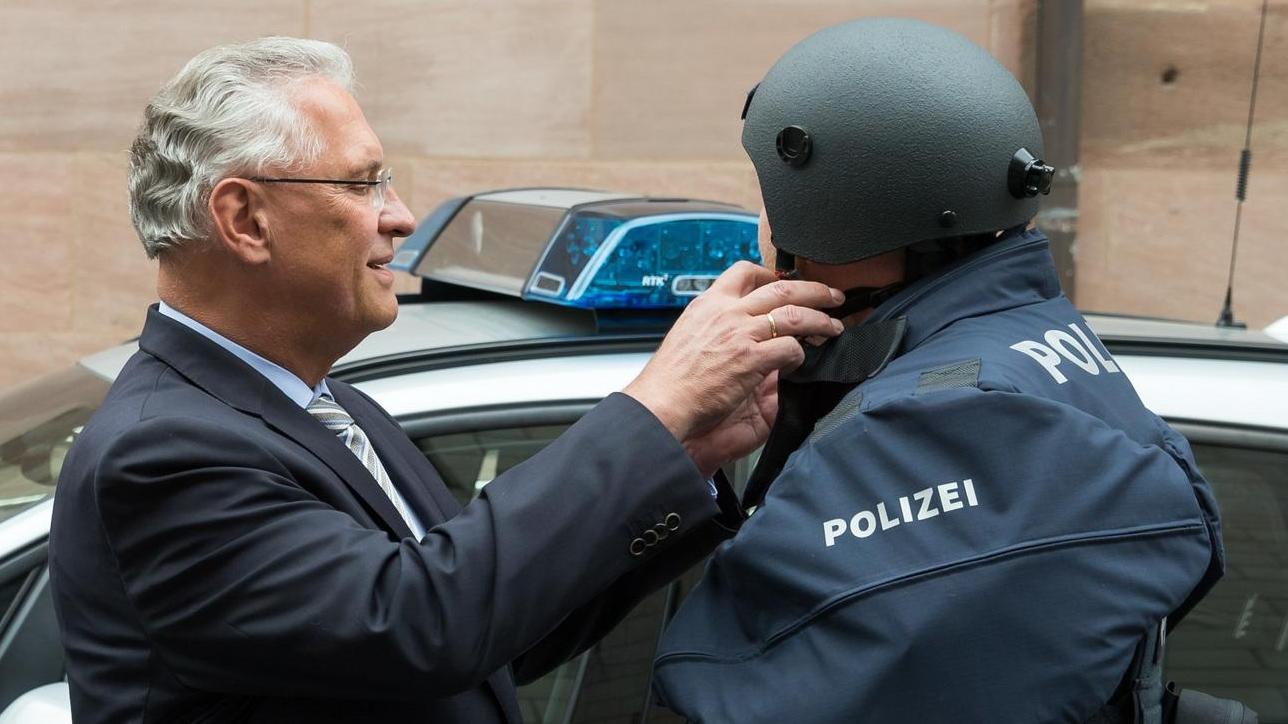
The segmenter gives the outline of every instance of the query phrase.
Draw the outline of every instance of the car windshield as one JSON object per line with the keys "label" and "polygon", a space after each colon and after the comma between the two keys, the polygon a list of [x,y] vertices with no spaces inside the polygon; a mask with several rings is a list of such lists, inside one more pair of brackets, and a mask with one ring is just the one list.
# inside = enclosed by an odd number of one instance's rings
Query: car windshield
{"label": "car windshield", "polygon": [[105,396],[110,383],[81,366],[77,365],[0,393],[0,522],[52,496],[67,451],[75,437]]}

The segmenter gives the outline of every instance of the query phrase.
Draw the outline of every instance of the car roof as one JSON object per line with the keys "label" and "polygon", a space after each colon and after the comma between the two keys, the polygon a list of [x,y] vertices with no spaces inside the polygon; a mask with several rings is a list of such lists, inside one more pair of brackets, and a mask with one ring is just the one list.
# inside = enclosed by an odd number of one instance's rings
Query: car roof
{"label": "car roof", "polygon": [[[470,345],[567,337],[592,337],[598,333],[595,312],[561,306],[519,301],[486,300],[451,302],[409,302],[402,305],[397,320],[387,329],[374,333],[336,363],[341,367],[396,355]],[[1092,313],[1086,317],[1093,330],[1104,341],[1130,353],[1160,352],[1168,348],[1198,356],[1246,359],[1251,355],[1259,360],[1288,362],[1288,343],[1256,330],[1217,327],[1199,323]]]}
{"label": "car roof", "polygon": [[[508,403],[596,399],[625,386],[645,363],[658,334],[649,342],[608,344],[607,339],[622,340],[622,335],[596,335],[594,315],[577,310],[514,302],[447,306],[435,303],[408,307],[396,325],[371,337],[336,366],[342,377],[360,385],[396,416]],[[1169,420],[1279,430],[1288,430],[1288,344],[1256,331],[1212,328],[1200,324],[1091,314],[1087,319],[1127,373],[1145,405]],[[469,360],[454,358],[439,365],[438,358],[455,353],[458,346]],[[583,351],[574,348],[579,342],[590,342]]]}
{"label": "car roof", "polygon": [[1107,342],[1112,342],[1119,346],[1134,344],[1160,346],[1170,345],[1182,348],[1208,347],[1215,351],[1223,349],[1232,354],[1262,352],[1269,362],[1279,358],[1288,363],[1288,343],[1262,331],[1182,321],[1108,314],[1087,313],[1086,317],[1096,334]]}
{"label": "car roof", "polygon": [[[418,353],[429,353],[460,347],[476,347],[527,340],[594,338],[598,332],[594,311],[515,300],[425,301],[414,299],[403,299],[397,319],[390,327],[372,334],[337,362],[337,369]],[[1255,330],[1216,327],[1197,323],[1089,313],[1086,318],[1095,332],[1117,355],[1134,354],[1288,363],[1288,343]],[[137,346],[133,342],[82,358],[81,364],[106,379],[113,379]]]}
{"label": "car roof", "polygon": [[595,314],[588,310],[513,300],[414,303],[401,305],[398,317],[391,327],[372,334],[337,362],[336,367],[341,368],[357,363],[416,352],[521,340],[592,336],[596,334]]}
{"label": "car roof", "polygon": [[[481,300],[477,301],[410,302],[400,304],[398,317],[390,327],[372,334],[337,362],[338,368],[414,353],[523,340],[592,336],[596,334],[595,313],[589,310],[511,300]],[[105,379],[113,380],[130,356],[137,350],[137,340],[81,358],[80,364]]]}

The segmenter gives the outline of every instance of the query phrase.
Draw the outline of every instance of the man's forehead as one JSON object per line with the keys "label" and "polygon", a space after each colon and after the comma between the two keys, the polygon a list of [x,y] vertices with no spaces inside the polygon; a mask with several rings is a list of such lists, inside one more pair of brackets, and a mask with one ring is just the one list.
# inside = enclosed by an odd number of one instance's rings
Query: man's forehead
{"label": "man's forehead", "polygon": [[383,167],[383,154],[379,141],[367,122],[358,103],[348,91],[327,79],[319,78],[299,84],[292,95],[292,100],[301,113],[311,119],[329,147],[324,155],[357,177],[373,174]]}

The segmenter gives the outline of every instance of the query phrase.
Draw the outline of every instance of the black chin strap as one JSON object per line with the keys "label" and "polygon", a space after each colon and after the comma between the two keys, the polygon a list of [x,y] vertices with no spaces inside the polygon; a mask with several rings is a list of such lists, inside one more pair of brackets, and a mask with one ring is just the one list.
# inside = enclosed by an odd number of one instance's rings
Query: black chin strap
{"label": "black chin strap", "polygon": [[840,306],[827,310],[828,314],[835,318],[840,319],[862,310],[876,307],[907,286],[907,281],[900,281],[881,287],[855,287],[844,291],[845,300]]}
{"label": "black chin strap", "polygon": [[[881,287],[855,287],[845,291],[845,300],[840,306],[827,310],[830,316],[840,319],[862,310],[876,307],[907,286],[908,281],[900,281]],[[776,252],[775,274],[780,279],[799,279],[799,273],[796,267],[796,256],[779,248]]]}
{"label": "black chin strap", "polygon": [[899,353],[906,326],[906,318],[900,317],[892,320],[852,326],[840,335],[817,347],[805,345],[805,362],[796,370],[780,377],[778,395],[778,415],[756,466],[749,479],[742,501],[744,509],[761,504],[770,485],[779,474],[790,454],[799,448],[813,430],[816,422],[831,411],[855,386],[879,372]]}

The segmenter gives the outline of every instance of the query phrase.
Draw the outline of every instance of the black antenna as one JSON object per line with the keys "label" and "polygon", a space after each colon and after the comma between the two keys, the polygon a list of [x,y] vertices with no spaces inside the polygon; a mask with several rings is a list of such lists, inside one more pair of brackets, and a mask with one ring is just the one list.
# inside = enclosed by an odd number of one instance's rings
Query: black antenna
{"label": "black antenna", "polygon": [[1235,321],[1232,309],[1232,291],[1242,208],[1245,200],[1251,160],[1251,139],[1263,45],[1268,5],[1268,0],[1263,0],[1253,76],[1249,110],[1244,147],[1241,152],[1236,192],[1237,205],[1227,288],[1224,305],[1217,323],[1217,327],[1227,327],[1246,328],[1246,323]]}

